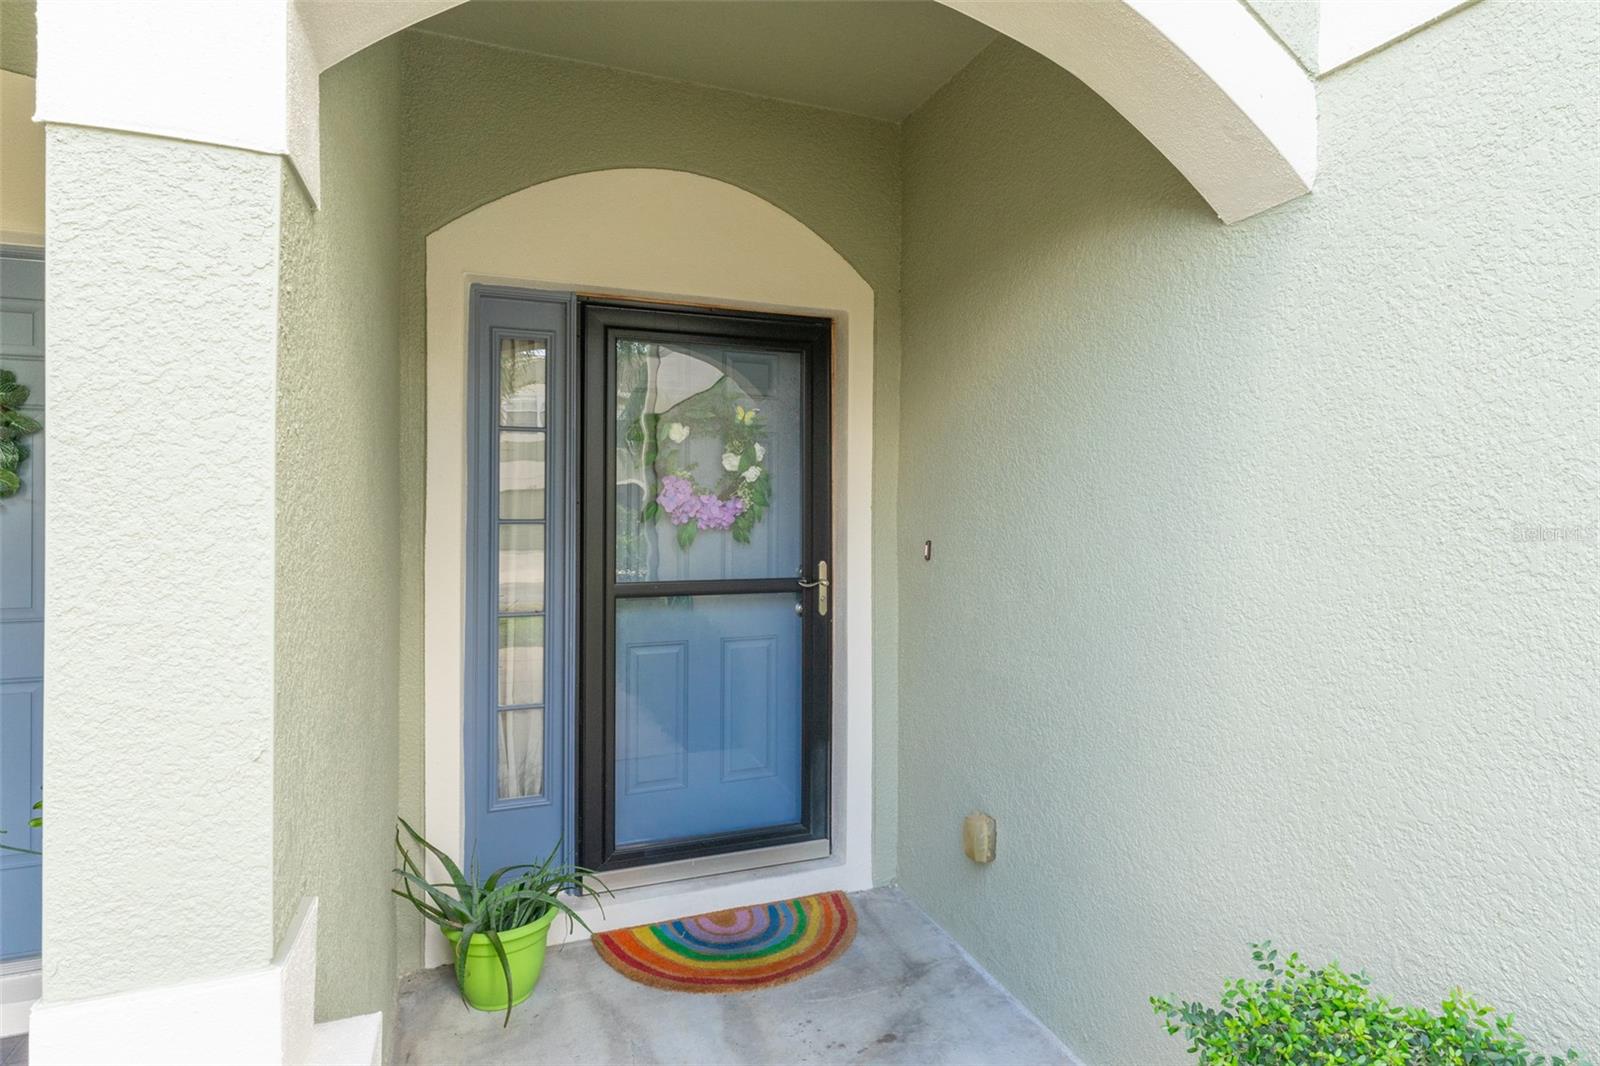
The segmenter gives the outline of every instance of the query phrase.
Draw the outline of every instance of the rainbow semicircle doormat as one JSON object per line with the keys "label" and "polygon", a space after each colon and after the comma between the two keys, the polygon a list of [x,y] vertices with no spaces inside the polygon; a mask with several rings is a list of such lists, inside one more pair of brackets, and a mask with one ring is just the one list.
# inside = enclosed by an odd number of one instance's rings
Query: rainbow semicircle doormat
{"label": "rainbow semicircle doormat", "polygon": [[724,993],[785,984],[821,969],[846,950],[855,936],[856,915],[844,892],[832,892],[596,934],[592,939],[602,959],[629,978],[659,988],[691,992]]}

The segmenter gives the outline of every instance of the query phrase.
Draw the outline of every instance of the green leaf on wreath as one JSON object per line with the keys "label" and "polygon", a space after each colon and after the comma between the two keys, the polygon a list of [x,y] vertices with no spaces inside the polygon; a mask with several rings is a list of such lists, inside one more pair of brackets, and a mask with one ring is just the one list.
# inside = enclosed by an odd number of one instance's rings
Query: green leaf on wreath
{"label": "green leaf on wreath", "polygon": [[697,532],[697,525],[693,522],[686,522],[678,527],[676,539],[681,550],[687,551],[693,545]]}
{"label": "green leaf on wreath", "polygon": [[4,417],[5,421],[20,434],[30,434],[36,432],[40,429],[40,423],[28,416],[16,411],[6,411]]}

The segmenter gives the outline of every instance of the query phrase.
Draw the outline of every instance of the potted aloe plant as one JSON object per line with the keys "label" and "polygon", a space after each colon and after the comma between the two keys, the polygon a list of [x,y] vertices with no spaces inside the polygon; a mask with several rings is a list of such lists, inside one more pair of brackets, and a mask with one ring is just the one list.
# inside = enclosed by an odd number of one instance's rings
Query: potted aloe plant
{"label": "potted aloe plant", "polygon": [[393,871],[402,881],[393,893],[408,900],[425,919],[439,926],[454,948],[454,970],[464,1001],[474,1009],[505,1012],[504,1026],[508,1024],[511,1008],[530,996],[542,971],[550,925],[558,912],[587,929],[587,924],[560,896],[567,891],[595,896],[608,891],[591,870],[555,862],[559,846],[541,863],[506,866],[479,880],[475,863],[468,873],[401,818],[400,826],[418,848],[437,857],[451,880],[430,883],[397,830],[396,843],[401,865]]}

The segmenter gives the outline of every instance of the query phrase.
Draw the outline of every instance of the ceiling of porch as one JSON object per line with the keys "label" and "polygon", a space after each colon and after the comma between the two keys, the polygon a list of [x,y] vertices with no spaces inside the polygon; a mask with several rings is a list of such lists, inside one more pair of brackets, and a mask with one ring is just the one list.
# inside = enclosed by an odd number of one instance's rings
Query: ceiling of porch
{"label": "ceiling of porch", "polygon": [[419,29],[509,48],[584,61],[898,122],[910,114],[997,36],[993,30],[932,0],[770,0],[758,4],[731,0],[472,0],[418,24]]}

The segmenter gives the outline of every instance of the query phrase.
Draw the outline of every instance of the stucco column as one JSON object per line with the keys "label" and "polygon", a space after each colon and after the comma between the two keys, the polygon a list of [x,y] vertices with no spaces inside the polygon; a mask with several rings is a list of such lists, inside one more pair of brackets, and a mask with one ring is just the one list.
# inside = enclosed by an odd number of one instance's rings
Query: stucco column
{"label": "stucco column", "polygon": [[264,966],[272,957],[274,416],[281,159],[274,155],[112,131],[52,125],[47,130],[48,415],[50,427],[45,668],[50,681],[44,767],[49,857],[44,865],[43,1005]]}

